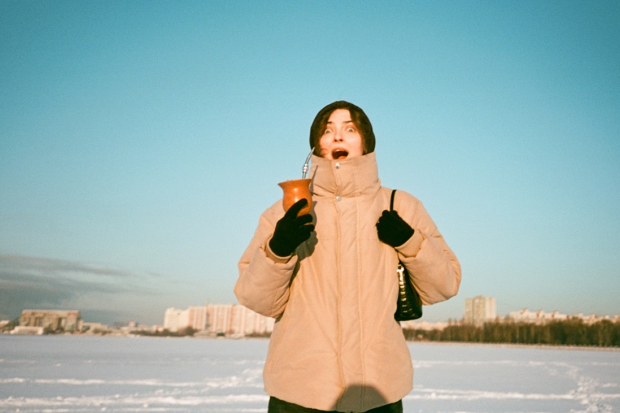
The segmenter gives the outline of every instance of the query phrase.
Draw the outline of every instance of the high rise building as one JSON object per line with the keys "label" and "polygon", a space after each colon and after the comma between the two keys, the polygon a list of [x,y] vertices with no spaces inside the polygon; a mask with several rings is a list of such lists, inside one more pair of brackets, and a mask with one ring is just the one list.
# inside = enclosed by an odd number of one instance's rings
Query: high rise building
{"label": "high rise building", "polygon": [[273,331],[274,319],[263,316],[241,305],[233,305],[231,329],[232,334],[240,335],[263,334]]}
{"label": "high rise building", "polygon": [[210,304],[208,307],[208,331],[212,333],[218,334],[222,334],[226,335],[231,333],[231,328],[230,328],[232,316],[232,312],[233,304]]}
{"label": "high rise building", "polygon": [[207,325],[207,306],[193,306],[188,308],[188,323],[191,328],[198,331],[206,329]]}
{"label": "high rise building", "polygon": [[488,321],[492,321],[496,319],[496,300],[492,297],[477,296],[473,298],[466,298],[465,303],[465,312],[463,320],[464,324],[472,324],[476,326],[481,326]]}
{"label": "high rise building", "polygon": [[172,332],[176,332],[187,328],[191,328],[198,331],[206,329],[207,321],[207,306],[192,306],[185,310],[173,308],[168,308],[165,313],[164,322],[164,328]]}
{"label": "high rise building", "polygon": [[20,319],[20,326],[35,327],[41,327],[53,331],[63,330],[64,331],[77,332],[81,330],[83,322],[80,311],[48,310],[23,310]]}
{"label": "high rise building", "polygon": [[234,304],[209,304],[205,306],[190,307],[185,310],[173,308],[168,308],[165,313],[164,320],[164,328],[172,332],[176,332],[184,329],[190,327],[196,330],[206,330],[208,333],[216,335],[226,335],[243,336],[255,334],[261,335],[272,332],[275,321],[273,318],[263,316],[243,306]]}
{"label": "high rise building", "polygon": [[172,332],[176,332],[183,329],[188,327],[188,321],[187,312],[188,311],[174,308],[167,308],[165,313],[164,320],[164,328]]}
{"label": "high rise building", "polygon": [[254,334],[264,334],[272,332],[275,320],[271,318],[263,316],[241,305],[229,304],[209,304],[208,311],[209,324],[208,331],[214,334],[243,336]]}

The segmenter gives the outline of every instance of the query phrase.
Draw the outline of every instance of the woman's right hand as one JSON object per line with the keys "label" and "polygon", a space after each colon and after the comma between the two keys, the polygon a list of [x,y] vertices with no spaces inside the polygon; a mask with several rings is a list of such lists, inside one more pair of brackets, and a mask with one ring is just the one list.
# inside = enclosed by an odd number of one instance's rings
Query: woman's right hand
{"label": "woman's right hand", "polygon": [[269,247],[274,254],[281,257],[286,257],[292,254],[298,246],[309,238],[314,228],[313,219],[310,214],[305,214],[298,217],[298,212],[307,205],[308,201],[304,198],[292,205],[283,217],[277,223],[275,229],[274,234],[269,243]]}

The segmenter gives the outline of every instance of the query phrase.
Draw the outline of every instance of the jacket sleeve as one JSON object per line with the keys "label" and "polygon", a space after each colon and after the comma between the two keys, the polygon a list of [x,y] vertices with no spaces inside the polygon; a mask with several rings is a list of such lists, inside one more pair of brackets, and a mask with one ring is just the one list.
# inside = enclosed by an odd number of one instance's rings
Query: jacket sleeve
{"label": "jacket sleeve", "polygon": [[294,254],[287,257],[279,257],[272,252],[269,247],[269,241],[273,235],[276,223],[284,214],[280,200],[260,216],[259,224],[251,241],[238,263],[239,275],[234,291],[240,304],[264,316],[276,318],[283,313],[289,298],[289,289],[292,276],[299,258]]}
{"label": "jacket sleeve", "polygon": [[428,305],[446,300],[457,294],[461,279],[461,266],[455,255],[446,242],[420,201],[411,195],[403,191],[397,191],[394,208],[399,214],[414,230],[414,235],[402,245],[396,248],[400,261],[405,265],[422,300],[423,304]]}

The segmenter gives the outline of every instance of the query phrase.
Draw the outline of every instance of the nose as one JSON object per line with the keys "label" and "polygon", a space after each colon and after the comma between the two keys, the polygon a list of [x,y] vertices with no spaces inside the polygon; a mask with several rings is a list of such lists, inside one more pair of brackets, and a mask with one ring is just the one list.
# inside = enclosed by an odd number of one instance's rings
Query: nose
{"label": "nose", "polygon": [[334,141],[339,142],[343,140],[342,137],[341,131],[337,129],[334,134]]}

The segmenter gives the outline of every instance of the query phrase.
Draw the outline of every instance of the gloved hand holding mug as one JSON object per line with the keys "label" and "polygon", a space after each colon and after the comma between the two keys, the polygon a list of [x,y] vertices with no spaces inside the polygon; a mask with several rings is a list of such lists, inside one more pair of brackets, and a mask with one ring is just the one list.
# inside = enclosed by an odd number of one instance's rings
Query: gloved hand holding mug
{"label": "gloved hand holding mug", "polygon": [[298,246],[309,238],[314,228],[313,219],[310,214],[305,214],[297,217],[298,212],[307,205],[308,201],[304,198],[292,205],[283,217],[277,222],[273,236],[269,243],[270,250],[279,257],[286,257],[292,254]]}

